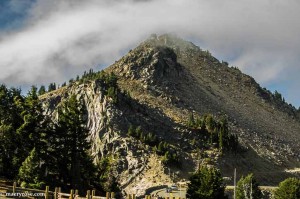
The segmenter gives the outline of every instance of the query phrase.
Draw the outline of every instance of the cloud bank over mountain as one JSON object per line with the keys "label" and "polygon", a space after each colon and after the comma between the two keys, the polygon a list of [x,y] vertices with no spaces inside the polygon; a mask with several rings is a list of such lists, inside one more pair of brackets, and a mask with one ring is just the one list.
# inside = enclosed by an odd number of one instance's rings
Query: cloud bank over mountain
{"label": "cloud bank over mountain", "polygon": [[13,0],[8,9],[20,15],[20,9],[27,14],[22,16],[22,24],[9,15],[0,14],[0,23],[11,19],[13,28],[0,28],[0,82],[13,86],[37,84],[46,84],[54,81],[60,83],[90,69],[103,67],[112,63],[151,34],[174,33],[197,44],[203,49],[209,49],[217,58],[228,61],[230,65],[238,66],[242,71],[254,77],[259,83],[272,89],[277,89],[284,94],[287,100],[298,106],[300,105],[300,95],[296,92],[300,86],[300,81],[297,76],[300,72],[300,38],[300,25],[297,21],[300,17],[300,2],[295,0],[282,1],[278,0],[229,1],[213,0],[209,1],[201,0],[112,0],[105,0],[101,1],[93,0],[82,1],[78,0],[68,0],[64,1],[56,0],[35,0],[30,6],[20,4]]}

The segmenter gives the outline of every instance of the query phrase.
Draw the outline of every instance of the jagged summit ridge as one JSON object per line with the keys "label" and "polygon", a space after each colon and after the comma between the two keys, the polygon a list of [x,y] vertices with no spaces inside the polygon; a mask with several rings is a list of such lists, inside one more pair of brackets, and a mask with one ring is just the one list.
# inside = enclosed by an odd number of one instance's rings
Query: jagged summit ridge
{"label": "jagged summit ridge", "polygon": [[[151,80],[149,79],[158,80],[161,78],[165,78],[169,77],[173,78],[177,78],[182,68],[177,62],[177,56],[172,49],[166,46],[163,46],[146,41],[141,45],[132,51],[131,51],[118,62],[115,66],[117,68],[117,72],[121,75],[127,78],[136,79],[142,78],[146,80]],[[151,44],[151,46],[147,44]]]}

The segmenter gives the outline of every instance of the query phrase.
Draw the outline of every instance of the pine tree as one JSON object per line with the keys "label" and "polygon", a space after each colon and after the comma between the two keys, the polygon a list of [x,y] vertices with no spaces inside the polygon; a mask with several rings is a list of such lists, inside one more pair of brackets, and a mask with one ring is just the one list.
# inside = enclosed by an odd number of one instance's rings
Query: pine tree
{"label": "pine tree", "polygon": [[1,124],[0,127],[0,143],[1,141],[0,150],[0,176],[4,176],[7,178],[12,178],[14,177],[14,173],[16,170],[16,168],[13,162],[13,159],[15,155],[13,151],[17,148],[15,140],[14,133],[12,125]]}
{"label": "pine tree", "polygon": [[42,106],[38,98],[37,92],[37,88],[33,85],[27,96],[25,99],[24,106],[24,110],[21,115],[22,115],[23,119],[23,123],[17,131],[21,136],[21,138],[25,141],[23,146],[26,151],[30,151],[34,148],[36,148],[36,152],[39,153],[43,153],[42,149],[44,144],[45,139],[44,141],[43,137],[45,134],[46,125],[44,122],[44,118]]}
{"label": "pine tree", "polygon": [[54,83],[50,83],[48,87],[48,92],[50,92],[56,90],[56,84]]}
{"label": "pine tree", "polygon": [[187,123],[188,127],[194,127],[195,125],[195,121],[193,113],[192,112],[189,116],[188,125]]}
{"label": "pine tree", "polygon": [[138,126],[135,130],[135,136],[138,138],[140,138],[142,134],[142,131],[141,126]]}
{"label": "pine tree", "polygon": [[118,101],[118,95],[117,88],[115,87],[109,87],[107,91],[107,96],[111,98],[113,103],[116,104]]}
{"label": "pine tree", "polygon": [[38,93],[38,95],[42,95],[46,93],[46,89],[44,85],[43,85],[39,88]]}
{"label": "pine tree", "polygon": [[4,85],[0,85],[0,146],[0,175],[10,179],[15,178],[19,168],[24,159],[20,155],[24,150],[21,143],[28,140],[22,140],[20,136],[16,133],[16,129],[18,129],[23,122],[21,115],[21,112],[23,112],[24,99],[21,94],[21,90],[13,88],[9,89]]}
{"label": "pine tree", "polygon": [[160,155],[164,154],[165,149],[164,146],[164,142],[160,141],[162,142],[159,142],[157,149],[157,153]]}
{"label": "pine tree", "polygon": [[206,127],[210,133],[211,132],[214,130],[215,126],[215,122],[212,115],[209,114],[209,116],[208,114],[205,120]]}
{"label": "pine tree", "polygon": [[261,199],[262,197],[262,193],[258,186],[260,186],[259,185],[254,177],[254,175],[252,174],[250,174],[245,177],[243,177],[238,181],[237,186],[237,199],[250,199],[248,198],[257,199]]}
{"label": "pine tree", "polygon": [[219,138],[218,136],[219,140],[219,150],[222,151],[223,151],[224,144],[223,143],[223,133],[225,133],[221,130],[219,133]]}
{"label": "pine tree", "polygon": [[[47,142],[46,137],[47,133],[48,125],[46,118],[43,114],[42,106],[38,98],[37,93],[37,88],[33,85],[24,102],[24,110],[21,115],[23,118],[23,123],[17,130],[18,135],[19,135],[22,142],[20,143],[22,148],[18,154],[20,160],[24,160],[23,164],[34,164],[38,162],[39,166],[37,170],[35,170],[37,176],[33,175],[32,178],[24,178],[24,175],[20,175],[23,173],[19,170],[19,179],[31,187],[37,187],[41,186],[40,182],[43,181],[46,174],[47,156]],[[34,161],[34,163],[28,161]]]}
{"label": "pine tree", "polygon": [[30,152],[30,154],[25,160],[19,170],[18,176],[22,187],[38,188],[42,188],[45,184],[45,183],[41,181],[41,176],[40,163],[41,165],[40,159],[37,154],[35,148]]}
{"label": "pine tree", "polygon": [[135,136],[135,130],[131,124],[128,129],[127,135],[130,136]]}
{"label": "pine tree", "polygon": [[223,179],[222,179],[220,171],[215,168],[210,168],[206,166],[201,166],[197,172],[191,176],[190,181],[188,185],[187,194],[189,198],[206,199],[222,199],[226,198],[224,194],[225,188],[223,184]]}
{"label": "pine tree", "polygon": [[210,114],[206,116],[205,121],[207,131],[210,133],[210,144],[212,144],[214,140],[215,128],[215,122],[212,115],[211,116]]}
{"label": "pine tree", "polygon": [[60,142],[64,147],[64,152],[65,154],[60,161],[61,161],[68,166],[62,168],[61,172],[65,172],[69,173],[70,178],[61,174],[66,182],[68,180],[72,188],[82,189],[87,186],[89,186],[88,181],[93,178],[95,170],[92,161],[91,157],[87,154],[90,147],[90,144],[87,139],[88,135],[88,130],[86,127],[86,122],[84,118],[85,112],[86,111],[83,105],[77,100],[75,95],[72,95],[69,100],[65,102],[61,108],[59,109],[57,129],[61,132],[60,138],[61,142]]}

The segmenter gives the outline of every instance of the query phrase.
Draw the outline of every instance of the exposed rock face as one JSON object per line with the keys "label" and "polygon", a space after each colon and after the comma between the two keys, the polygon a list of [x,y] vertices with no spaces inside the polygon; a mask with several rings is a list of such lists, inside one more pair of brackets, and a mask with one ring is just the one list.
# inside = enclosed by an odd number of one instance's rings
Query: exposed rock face
{"label": "exposed rock face", "polygon": [[[228,116],[231,131],[239,136],[239,141],[248,151],[238,155],[226,154],[218,162],[224,175],[231,175],[233,168],[237,166],[240,173],[273,171],[265,175],[260,175],[262,181],[267,182],[270,177],[276,183],[286,176],[279,172],[294,167],[300,167],[300,155],[299,151],[300,125],[298,114],[294,108],[277,100],[270,93],[259,86],[252,77],[242,74],[237,68],[229,68],[226,62],[220,62],[209,53],[190,43],[169,35],[158,36],[152,37],[130,52],[106,70],[108,72],[114,72],[119,78],[118,83],[121,90],[129,92],[131,97],[118,93],[118,104],[113,103],[111,98],[104,94],[99,83],[95,81],[83,84],[75,83],[54,92],[43,98],[46,113],[55,116],[55,108],[70,95],[75,94],[77,98],[83,101],[87,109],[87,125],[90,131],[91,151],[96,163],[104,156],[113,155],[115,162],[115,173],[124,191],[135,193],[129,189],[138,187],[140,195],[146,187],[139,183],[147,184],[147,186],[156,186],[160,183],[151,178],[144,175],[155,165],[152,161],[160,161],[154,157],[151,147],[126,134],[130,124],[139,127],[146,133],[152,132],[161,140],[167,141],[180,154],[183,165],[181,169],[172,168],[172,173],[177,171],[176,179],[188,178],[188,173],[196,167],[195,153],[189,142],[194,138],[192,133],[185,126],[189,113],[193,112],[196,115],[211,113],[217,116],[224,114]],[[171,181],[164,166],[161,166],[155,175],[160,175],[161,184]],[[215,155],[217,160],[219,155]]]}
{"label": "exposed rock face", "polygon": [[[51,93],[51,97],[43,98],[44,106],[46,114],[52,114],[55,119],[56,115],[56,109],[60,104],[62,102],[72,95],[76,95],[77,99],[84,103],[87,111],[87,127],[90,132],[89,139],[91,142],[91,154],[94,158],[94,162],[99,163],[100,158],[107,156],[111,156],[115,159],[114,164],[115,168],[114,173],[115,176],[120,176],[119,180],[121,185],[124,186],[128,185],[132,180],[127,180],[130,173],[133,177],[141,172],[142,168],[146,165],[148,157],[148,152],[146,151],[140,152],[144,147],[133,139],[124,137],[124,130],[117,127],[127,122],[127,118],[123,117],[124,112],[112,103],[112,99],[106,96],[101,90],[101,86],[96,81],[86,84],[74,84],[63,89],[62,93],[58,92]],[[123,171],[127,174],[122,174]]]}
{"label": "exposed rock face", "polygon": [[[76,95],[77,99],[84,103],[87,111],[87,126],[90,132],[89,140],[91,141],[91,153],[94,158],[94,162],[98,163],[102,157],[111,156],[114,158],[114,174],[118,179],[122,189],[131,192],[127,187],[136,182],[136,178],[149,168],[148,164],[151,151],[149,147],[139,141],[127,136],[127,130],[130,124],[137,126],[142,124],[144,129],[153,129],[158,120],[162,117],[159,111],[152,110],[134,101],[126,102],[126,97],[121,94],[119,96],[120,103],[116,104],[112,103],[112,99],[106,96],[101,90],[101,85],[98,84],[96,80],[87,84],[79,84],[75,83],[67,87],[51,93],[46,97],[42,98],[46,114],[50,114],[55,118],[57,117],[56,108],[71,95]],[[138,193],[143,194],[146,189],[153,184],[149,183],[146,187],[139,189]],[[148,118],[143,118],[148,114]],[[172,127],[163,127],[167,129]],[[156,116],[158,114],[161,116]]]}

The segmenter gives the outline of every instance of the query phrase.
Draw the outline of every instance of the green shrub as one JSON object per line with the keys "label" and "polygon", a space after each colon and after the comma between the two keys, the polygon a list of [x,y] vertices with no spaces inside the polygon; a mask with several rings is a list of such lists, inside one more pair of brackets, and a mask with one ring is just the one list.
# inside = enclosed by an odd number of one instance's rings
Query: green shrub
{"label": "green shrub", "polygon": [[275,199],[300,199],[300,179],[296,178],[287,178],[287,179],[283,181],[279,184],[279,188],[275,191]]}

